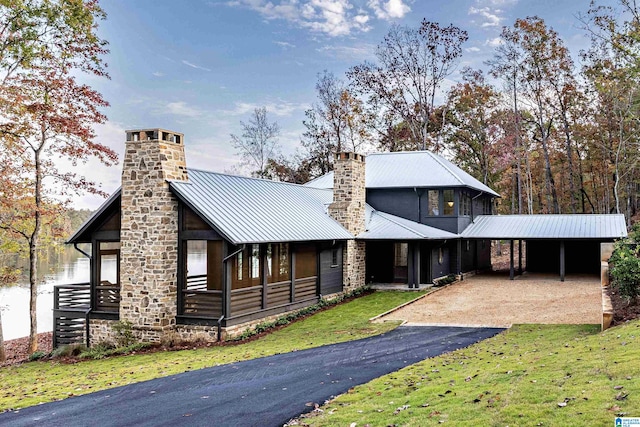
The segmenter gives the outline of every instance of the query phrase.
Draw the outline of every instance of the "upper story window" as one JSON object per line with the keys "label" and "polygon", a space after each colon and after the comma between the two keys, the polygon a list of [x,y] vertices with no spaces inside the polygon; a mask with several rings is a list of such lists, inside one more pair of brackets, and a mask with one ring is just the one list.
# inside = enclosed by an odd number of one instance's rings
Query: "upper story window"
{"label": "upper story window", "polygon": [[471,198],[469,194],[465,192],[460,192],[460,215],[463,216],[470,216],[471,214]]}
{"label": "upper story window", "polygon": [[455,214],[455,205],[454,190],[443,190],[443,215],[451,216]]}
{"label": "upper story window", "polygon": [[483,209],[482,213],[486,215],[492,215],[493,213],[493,208],[492,210],[493,204],[493,199],[488,197],[483,199]]}
{"label": "upper story window", "polygon": [[440,215],[439,199],[439,195],[440,191],[438,190],[428,190],[428,216],[436,216]]}

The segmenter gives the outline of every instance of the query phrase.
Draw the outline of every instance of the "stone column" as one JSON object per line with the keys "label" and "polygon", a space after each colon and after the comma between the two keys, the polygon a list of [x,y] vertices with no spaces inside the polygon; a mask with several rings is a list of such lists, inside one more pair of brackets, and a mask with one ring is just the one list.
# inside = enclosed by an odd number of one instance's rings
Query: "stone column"
{"label": "stone column", "polygon": [[176,321],[177,303],[178,237],[178,201],[170,191],[167,180],[188,180],[182,134],[160,129],[127,131],[126,151],[123,164],[122,185],[121,257],[120,266],[121,292],[120,321],[131,321],[136,338],[147,341],[159,341],[164,333],[172,329]]}
{"label": "stone column", "polygon": [[[329,207],[329,214],[352,234],[356,236],[365,230],[365,200],[366,196],[365,185],[365,157],[359,154],[342,152],[336,154],[334,169],[333,203]],[[351,290],[365,285],[365,241],[348,240],[343,257],[343,280],[346,290]]]}

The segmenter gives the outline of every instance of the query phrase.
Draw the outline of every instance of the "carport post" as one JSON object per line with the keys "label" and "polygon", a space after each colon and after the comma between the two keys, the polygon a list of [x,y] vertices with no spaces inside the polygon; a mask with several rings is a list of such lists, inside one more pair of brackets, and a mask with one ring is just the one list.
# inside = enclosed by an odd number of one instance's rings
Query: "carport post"
{"label": "carport post", "polygon": [[514,280],[514,241],[512,238],[510,241],[510,280]]}
{"label": "carport post", "polygon": [[519,254],[518,271],[519,275],[522,275],[522,241],[523,240],[519,239],[519,244],[518,246],[519,250]]}
{"label": "carport post", "polygon": [[565,279],[565,244],[564,240],[560,240],[560,279],[563,283]]}

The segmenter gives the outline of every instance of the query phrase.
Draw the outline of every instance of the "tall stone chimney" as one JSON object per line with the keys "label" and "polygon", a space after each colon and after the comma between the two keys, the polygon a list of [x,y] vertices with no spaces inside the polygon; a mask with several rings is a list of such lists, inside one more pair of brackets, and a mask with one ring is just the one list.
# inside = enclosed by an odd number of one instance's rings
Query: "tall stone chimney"
{"label": "tall stone chimney", "polygon": [[[329,207],[329,214],[352,234],[356,236],[365,230],[365,201],[366,197],[365,184],[365,157],[356,153],[342,152],[336,154],[334,168],[333,202]],[[365,242],[350,240],[347,244],[347,249],[344,255],[343,264],[343,281],[347,291],[363,286],[365,282]]]}
{"label": "tall stone chimney", "polygon": [[182,134],[161,129],[126,130],[125,158],[123,163],[121,209],[121,251],[120,268],[121,288],[120,321],[131,321],[136,338],[147,341],[158,341],[163,333],[175,326],[177,310],[178,230],[178,201],[170,191],[167,180],[188,180]]}

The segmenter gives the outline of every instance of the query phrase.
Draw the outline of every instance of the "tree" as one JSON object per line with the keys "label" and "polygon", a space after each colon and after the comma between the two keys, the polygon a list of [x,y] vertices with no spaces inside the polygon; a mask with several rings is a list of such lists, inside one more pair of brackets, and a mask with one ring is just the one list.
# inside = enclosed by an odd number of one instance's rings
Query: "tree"
{"label": "tree", "polygon": [[251,168],[251,175],[255,177],[266,178],[268,160],[275,157],[279,151],[279,144],[277,139],[280,133],[279,127],[276,122],[269,123],[267,119],[267,114],[266,107],[255,108],[253,115],[247,123],[241,121],[242,133],[240,136],[231,133],[232,144],[241,157],[244,164]]}
{"label": "tree", "polygon": [[376,51],[378,64],[366,62],[353,68],[347,73],[357,93],[367,97],[369,106],[374,106],[379,117],[388,124],[391,117],[393,125],[387,125],[387,129],[393,129],[401,123],[410,130],[412,149],[439,149],[438,144],[431,141],[431,134],[436,130],[433,125],[436,95],[444,79],[452,73],[462,52],[462,45],[468,38],[466,31],[452,25],[444,27],[424,19],[419,28],[413,28],[393,25]]}
{"label": "tree", "polygon": [[446,115],[446,146],[454,155],[456,163],[486,185],[493,187],[495,175],[497,172],[494,161],[498,155],[496,145],[502,135],[502,131],[496,119],[500,104],[500,94],[487,82],[481,71],[465,68],[462,73],[463,81],[452,88],[448,96],[449,109]]}
{"label": "tree", "polygon": [[108,147],[95,143],[93,126],[106,120],[100,109],[108,105],[99,93],[77,81],[76,76],[86,73],[96,76],[106,76],[102,55],[107,54],[106,43],[97,36],[97,22],[106,16],[95,0],[8,0],[0,5],[0,15],[5,19],[0,35],[0,63],[4,78],[0,94],[0,134],[3,153],[14,165],[9,172],[0,202],[0,227],[14,239],[23,241],[28,250],[30,294],[30,323],[29,352],[37,351],[37,328],[36,307],[38,278],[37,261],[44,226],[52,236],[58,232],[53,227],[54,221],[70,195],[84,192],[101,193],[97,184],[73,173],[60,170],[55,160],[59,158],[67,159],[73,165],[93,157],[110,166],[117,161],[117,155]]}

